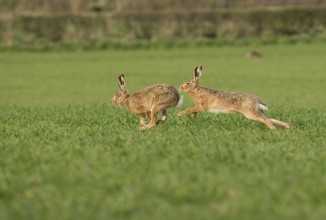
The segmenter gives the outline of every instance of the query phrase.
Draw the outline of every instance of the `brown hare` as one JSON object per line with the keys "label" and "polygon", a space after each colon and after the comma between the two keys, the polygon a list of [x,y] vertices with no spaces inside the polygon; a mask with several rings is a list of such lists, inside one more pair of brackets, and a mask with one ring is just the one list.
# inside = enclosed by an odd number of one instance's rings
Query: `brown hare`
{"label": "brown hare", "polygon": [[254,50],[252,50],[246,53],[246,58],[253,59],[259,59],[263,57],[262,53],[259,52]]}
{"label": "brown hare", "polygon": [[[111,103],[114,104],[123,106],[130,110],[134,114],[140,116],[140,123],[142,127],[139,128],[142,130],[149,129],[159,123],[164,122],[167,118],[167,114],[166,109],[177,106],[181,105],[183,101],[175,87],[165,84],[156,84],[145,88],[137,92],[131,94],[126,91],[125,85],[125,81],[124,76],[125,75],[121,74],[118,79],[119,85],[119,90],[112,99]],[[157,120],[157,115],[162,111],[162,116],[161,120]],[[148,123],[144,122],[146,117],[150,119]]]}
{"label": "brown hare", "polygon": [[247,93],[242,93],[219,91],[204,87],[199,85],[198,80],[202,73],[202,66],[199,66],[194,69],[193,79],[181,85],[180,88],[183,91],[189,93],[192,97],[196,105],[192,108],[182,111],[177,114],[179,116],[183,116],[190,113],[195,117],[198,112],[202,111],[206,111],[216,113],[238,112],[243,114],[249,119],[255,120],[264,123],[267,127],[271,129],[275,129],[275,126],[273,124],[279,125],[288,128],[290,128],[289,124],[283,122],[269,117],[264,113],[264,110],[267,110],[267,106],[261,102],[257,96]]}

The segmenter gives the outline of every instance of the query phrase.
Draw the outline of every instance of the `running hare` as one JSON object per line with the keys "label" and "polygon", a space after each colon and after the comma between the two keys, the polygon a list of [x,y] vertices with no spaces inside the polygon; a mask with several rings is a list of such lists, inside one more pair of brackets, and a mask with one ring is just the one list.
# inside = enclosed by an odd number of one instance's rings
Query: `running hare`
{"label": "running hare", "polygon": [[[140,116],[140,123],[142,127],[140,127],[141,131],[152,127],[159,123],[164,122],[167,118],[167,114],[166,109],[171,107],[175,107],[182,104],[182,99],[179,94],[175,87],[165,84],[156,84],[145,88],[137,92],[130,94],[127,91],[125,87],[125,81],[124,76],[125,75],[121,74],[118,79],[119,85],[119,90],[112,99],[111,103],[114,104],[121,105],[127,108],[134,114]],[[162,112],[162,116],[161,120],[156,120],[157,116],[159,112]],[[144,121],[147,116],[151,120],[147,123]]]}
{"label": "running hare", "polygon": [[195,107],[182,111],[177,114],[179,116],[183,116],[186,114],[191,113],[195,117],[198,112],[202,111],[206,111],[216,113],[239,112],[246,116],[249,119],[255,120],[264,123],[267,127],[271,129],[275,129],[274,123],[275,124],[288,128],[290,128],[289,124],[283,122],[269,117],[265,114],[263,110],[267,110],[267,106],[261,102],[257,96],[247,93],[243,93],[227,92],[215,90],[209,88],[203,87],[199,85],[198,80],[202,73],[202,65],[195,68],[192,80],[182,84],[180,87],[181,90],[190,94],[195,102]]}

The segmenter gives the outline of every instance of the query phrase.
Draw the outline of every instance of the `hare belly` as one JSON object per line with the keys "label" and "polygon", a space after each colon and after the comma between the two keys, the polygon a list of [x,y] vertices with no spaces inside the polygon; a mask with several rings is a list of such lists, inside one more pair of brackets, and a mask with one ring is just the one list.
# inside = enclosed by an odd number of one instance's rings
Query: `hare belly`
{"label": "hare belly", "polygon": [[220,108],[211,108],[207,110],[209,111],[207,112],[216,113],[218,114],[219,113],[228,113],[232,112],[226,109]]}

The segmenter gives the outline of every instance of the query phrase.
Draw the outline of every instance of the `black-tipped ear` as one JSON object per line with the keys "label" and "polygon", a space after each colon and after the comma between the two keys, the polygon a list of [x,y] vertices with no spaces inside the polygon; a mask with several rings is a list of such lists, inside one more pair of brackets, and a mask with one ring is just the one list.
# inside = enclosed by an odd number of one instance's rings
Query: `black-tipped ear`
{"label": "black-tipped ear", "polygon": [[125,83],[124,74],[121,74],[118,78],[119,83],[119,87],[122,89],[125,88]]}
{"label": "black-tipped ear", "polygon": [[197,80],[199,79],[202,73],[202,66],[199,66],[195,68],[194,73],[194,79]]}

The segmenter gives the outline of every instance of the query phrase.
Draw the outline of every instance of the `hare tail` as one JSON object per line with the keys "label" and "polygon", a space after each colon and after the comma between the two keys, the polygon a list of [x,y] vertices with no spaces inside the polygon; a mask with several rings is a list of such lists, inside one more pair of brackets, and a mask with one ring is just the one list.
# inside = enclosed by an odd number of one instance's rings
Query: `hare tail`
{"label": "hare tail", "polygon": [[267,105],[260,102],[258,105],[259,107],[259,109],[264,110],[268,110],[268,106]]}
{"label": "hare tail", "polygon": [[180,107],[183,103],[183,96],[180,96],[178,103],[177,103],[176,107]]}

